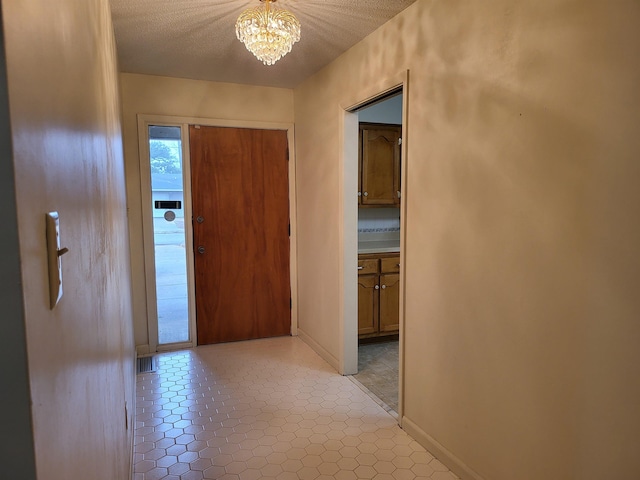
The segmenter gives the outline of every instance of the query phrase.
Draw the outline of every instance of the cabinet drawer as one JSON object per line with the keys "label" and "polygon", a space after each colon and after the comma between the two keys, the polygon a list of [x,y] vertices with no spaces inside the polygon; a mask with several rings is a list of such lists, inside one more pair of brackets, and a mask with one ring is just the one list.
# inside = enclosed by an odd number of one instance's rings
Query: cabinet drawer
{"label": "cabinet drawer", "polygon": [[400,265],[400,256],[396,257],[381,258],[381,273],[398,273]]}
{"label": "cabinet drawer", "polygon": [[358,262],[358,275],[369,274],[373,274],[378,273],[378,259],[359,259]]}

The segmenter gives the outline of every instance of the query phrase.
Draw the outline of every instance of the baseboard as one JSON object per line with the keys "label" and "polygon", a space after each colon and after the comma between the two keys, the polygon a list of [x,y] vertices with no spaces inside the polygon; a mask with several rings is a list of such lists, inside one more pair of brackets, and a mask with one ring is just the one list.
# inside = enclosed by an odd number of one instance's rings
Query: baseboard
{"label": "baseboard", "polygon": [[133,352],[133,356],[131,364],[133,368],[131,370],[132,377],[130,380],[133,390],[132,392],[131,405],[125,402],[125,408],[127,408],[127,422],[128,426],[127,430],[128,440],[130,448],[129,455],[129,480],[134,480],[134,467],[135,455],[134,451],[135,447],[135,430],[137,406],[137,394],[136,390],[137,386],[136,365],[137,359],[137,347]]}
{"label": "baseboard", "polygon": [[330,353],[323,347],[313,339],[300,328],[298,326],[297,333],[298,337],[306,343],[310,347],[321,357],[334,368],[340,373],[340,364],[339,360]]}
{"label": "baseboard", "polygon": [[451,471],[463,480],[483,480],[485,479],[467,466],[464,462],[421,429],[410,419],[404,415],[402,422],[402,428],[421,445],[438,459],[443,464],[448,467]]}
{"label": "baseboard", "polygon": [[130,417],[133,419],[129,428],[130,431],[129,436],[130,451],[129,454],[129,480],[134,480],[134,468],[135,456],[134,452],[135,444],[135,409],[134,414]]}

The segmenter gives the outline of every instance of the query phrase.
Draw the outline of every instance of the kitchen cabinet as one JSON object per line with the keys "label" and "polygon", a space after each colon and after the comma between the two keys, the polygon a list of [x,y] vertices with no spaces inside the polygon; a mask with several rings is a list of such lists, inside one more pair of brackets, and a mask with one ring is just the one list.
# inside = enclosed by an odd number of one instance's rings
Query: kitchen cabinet
{"label": "kitchen cabinet", "polygon": [[359,205],[367,207],[384,206],[398,206],[400,202],[400,175],[401,125],[360,123],[359,132]]}
{"label": "kitchen cabinet", "polygon": [[397,334],[399,330],[399,272],[400,258],[398,254],[367,254],[358,256],[358,332],[360,338],[366,338],[387,335]]}

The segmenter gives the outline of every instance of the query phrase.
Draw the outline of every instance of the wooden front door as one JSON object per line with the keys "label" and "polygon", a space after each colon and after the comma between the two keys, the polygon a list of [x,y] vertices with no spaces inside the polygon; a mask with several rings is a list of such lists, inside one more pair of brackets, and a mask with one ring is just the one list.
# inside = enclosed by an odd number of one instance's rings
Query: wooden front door
{"label": "wooden front door", "polygon": [[215,127],[190,126],[190,137],[195,269],[196,320],[198,345],[288,335],[291,331],[289,249],[289,232],[288,145],[286,131]]}

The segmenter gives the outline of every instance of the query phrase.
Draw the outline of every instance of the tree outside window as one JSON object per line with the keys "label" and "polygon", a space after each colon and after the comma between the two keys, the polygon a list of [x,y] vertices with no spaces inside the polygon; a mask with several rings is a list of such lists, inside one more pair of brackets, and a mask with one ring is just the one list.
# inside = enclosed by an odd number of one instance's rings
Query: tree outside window
{"label": "tree outside window", "polygon": [[150,157],[151,173],[158,174],[181,174],[180,147],[180,141],[162,140],[150,140],[149,144],[150,148]]}

